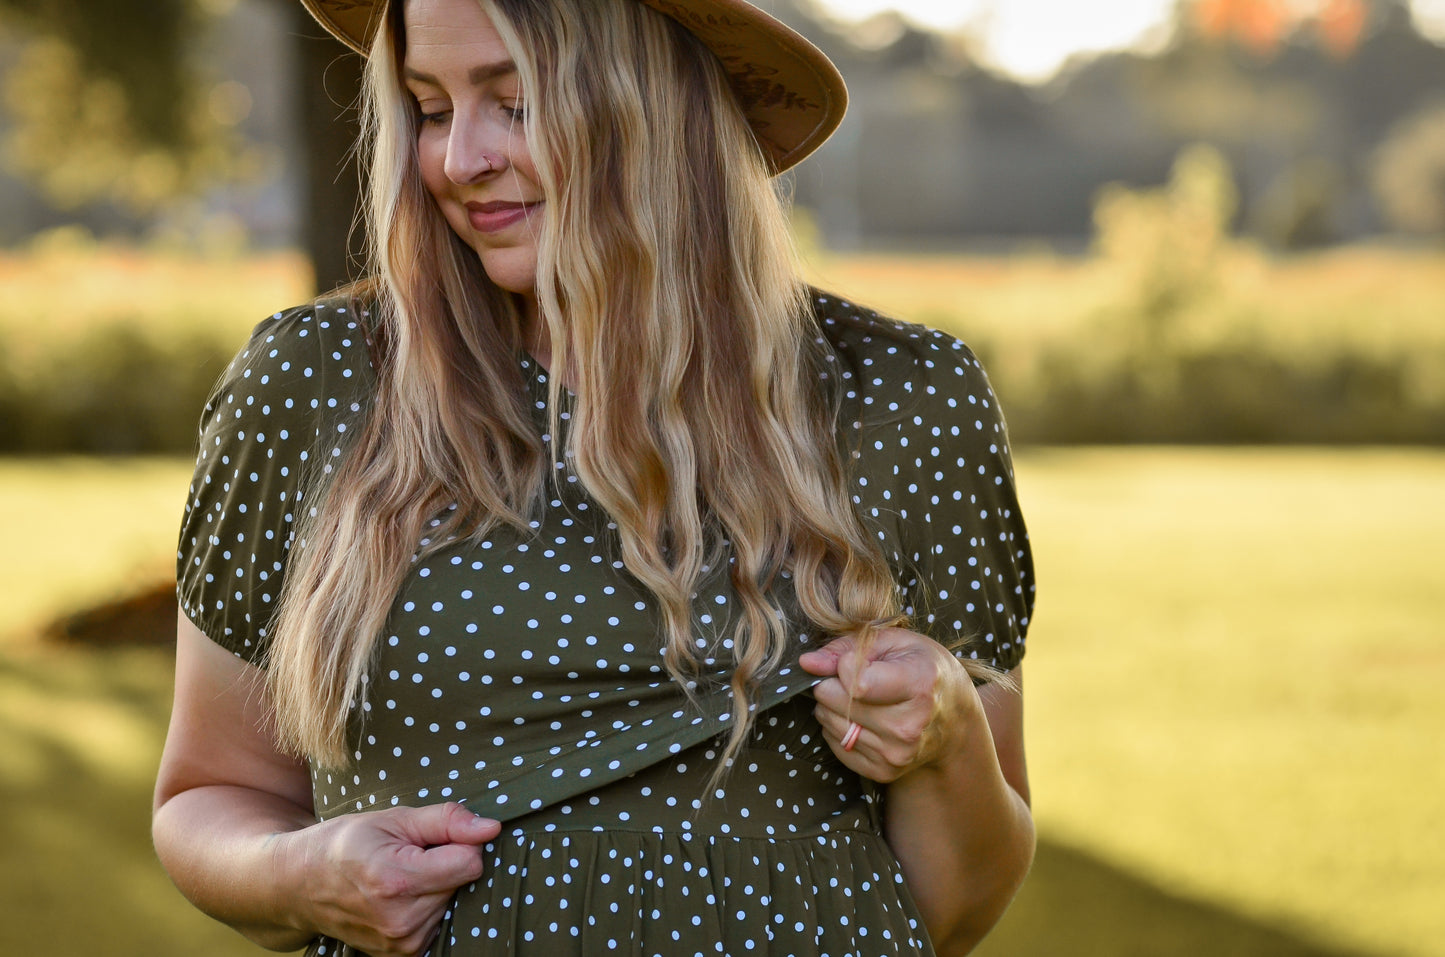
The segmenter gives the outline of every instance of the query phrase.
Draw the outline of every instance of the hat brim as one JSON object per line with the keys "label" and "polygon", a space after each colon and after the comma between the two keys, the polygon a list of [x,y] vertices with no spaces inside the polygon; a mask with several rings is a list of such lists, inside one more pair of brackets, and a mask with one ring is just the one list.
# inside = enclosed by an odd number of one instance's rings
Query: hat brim
{"label": "hat brim", "polygon": [[[769,158],[775,174],[788,169],[816,150],[837,128],[846,112],[847,90],[841,74],[824,53],[797,32],[745,0],[639,0],[683,25],[719,58],[757,140]],[[364,56],[377,29],[382,4],[376,0],[301,0],[302,4],[327,31]]]}

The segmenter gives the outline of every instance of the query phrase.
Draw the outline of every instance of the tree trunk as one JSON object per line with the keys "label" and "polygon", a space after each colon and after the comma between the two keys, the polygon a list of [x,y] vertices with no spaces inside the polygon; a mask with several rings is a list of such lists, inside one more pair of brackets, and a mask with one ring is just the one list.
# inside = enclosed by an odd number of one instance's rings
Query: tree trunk
{"label": "tree trunk", "polygon": [[301,129],[299,139],[305,155],[306,195],[304,206],[303,241],[314,266],[317,291],[327,291],[361,276],[363,231],[357,217],[361,192],[361,175],[352,150],[359,131],[358,118],[362,58],[325,33],[299,4],[293,4],[296,60],[299,65]]}

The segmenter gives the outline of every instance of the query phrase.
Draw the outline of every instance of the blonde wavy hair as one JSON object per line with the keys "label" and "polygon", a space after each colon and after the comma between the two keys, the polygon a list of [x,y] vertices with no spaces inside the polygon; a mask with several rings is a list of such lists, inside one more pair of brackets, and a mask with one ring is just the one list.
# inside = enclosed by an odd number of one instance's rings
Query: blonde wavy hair
{"label": "blonde wavy hair", "polygon": [[[799,274],[782,198],[716,58],[682,26],[633,0],[480,0],[517,64],[528,104],[525,131],[545,194],[535,297],[552,344],[552,436],[569,387],[573,394],[566,448],[556,453],[616,524],[624,567],[651,590],[660,609],[665,667],[686,688],[702,673],[692,598],[708,571],[725,568],[741,605],[732,636],[733,720],[719,775],[748,738],[758,685],[790,652],[788,623],[800,614],[823,635],[862,634],[900,620],[895,580],[878,546],[855,514],[835,429],[838,400],[819,387],[822,340]],[[452,232],[423,186],[416,157],[418,110],[400,81],[405,29],[395,0],[367,61],[363,141],[370,157],[369,229],[378,385],[373,407],[304,523],[275,624],[268,674],[281,744],[327,767],[346,764],[348,724],[366,693],[366,677],[385,618],[421,543],[424,553],[455,536],[483,537],[501,524],[527,532],[557,471],[530,421],[516,358],[523,345],[519,305],[489,281],[474,253]]]}

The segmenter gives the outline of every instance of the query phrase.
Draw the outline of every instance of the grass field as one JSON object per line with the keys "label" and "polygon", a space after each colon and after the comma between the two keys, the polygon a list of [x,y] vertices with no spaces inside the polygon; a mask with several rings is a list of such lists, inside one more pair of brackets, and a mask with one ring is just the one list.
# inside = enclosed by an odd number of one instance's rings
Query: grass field
{"label": "grass field", "polygon": [[6,583],[6,601],[0,604],[0,649],[11,643],[28,641],[37,626],[64,612],[122,596],[125,592],[173,575],[175,540],[191,470],[189,464],[173,459],[106,459],[0,459],[0,528],[5,529],[5,547],[0,552],[0,579]]}
{"label": "grass field", "polygon": [[1041,599],[1028,674],[1030,742],[1041,831],[1057,842],[1093,852],[1158,885],[1321,940],[1382,953],[1445,954],[1445,829],[1439,827],[1445,676],[1445,456],[1431,451],[1099,451],[1028,454],[1018,466],[1038,554]]}
{"label": "grass field", "polygon": [[[1445,955],[1445,831],[1439,826],[1445,674],[1445,452],[1104,449],[1024,452],[1017,465],[1037,556],[1041,595],[1026,672],[1031,770],[1041,842],[1036,870],[1006,921],[979,952],[988,956],[1058,954],[1095,957],[1239,954],[1302,957]],[[147,838],[148,791],[168,709],[169,658],[159,651],[86,652],[40,647],[25,636],[39,616],[134,584],[138,568],[165,567],[188,467],[171,461],[0,463],[0,517],[7,530],[4,570],[11,587],[0,649],[0,741],[0,953],[152,955],[260,953],[187,909],[153,862]]]}

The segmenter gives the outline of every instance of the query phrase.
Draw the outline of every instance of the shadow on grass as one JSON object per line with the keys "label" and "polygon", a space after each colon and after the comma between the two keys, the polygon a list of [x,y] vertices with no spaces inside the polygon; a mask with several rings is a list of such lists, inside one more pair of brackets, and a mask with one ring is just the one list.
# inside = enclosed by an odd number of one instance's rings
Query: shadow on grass
{"label": "shadow on grass", "polygon": [[262,953],[233,932],[194,911],[171,885],[155,858],[149,835],[150,792],[169,713],[169,684],[175,658],[160,649],[128,649],[104,652],[56,651],[13,657],[0,654],[0,892],[0,954],[90,957],[100,954],[128,957],[206,954],[227,957]]}
{"label": "shadow on grass", "polygon": [[975,952],[976,957],[1211,957],[1365,957],[1364,953],[1303,939],[1280,928],[1269,926],[1210,903],[1177,896],[1091,855],[1041,838],[1033,871],[1004,920]]}
{"label": "shadow on grass", "polygon": [[[192,909],[173,888],[155,860],[149,837],[150,781],[165,729],[173,657],[157,648],[120,651],[69,652],[26,659],[0,658],[0,885],[0,954],[45,954],[51,957],[179,957],[203,952],[214,957],[256,956],[264,952]],[[1041,842],[1033,874],[1002,924],[976,952],[982,957],[1180,957],[1187,955],[1230,955],[1236,957],[1365,957],[1307,940],[1209,904],[1177,897],[1089,855],[1045,840]],[[77,720],[96,721],[133,722],[147,742],[121,761],[78,747],[73,732]],[[16,711],[7,701],[44,701],[44,722]]]}

